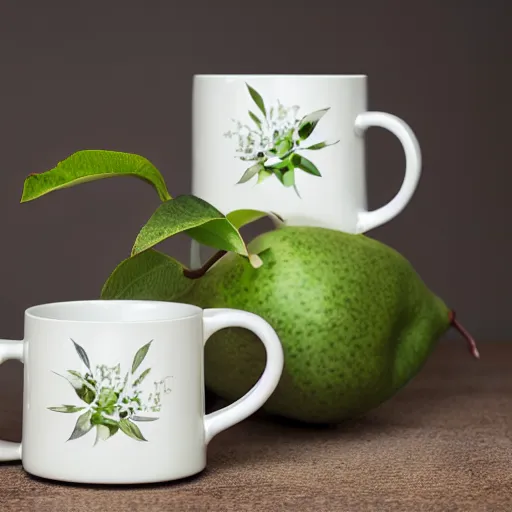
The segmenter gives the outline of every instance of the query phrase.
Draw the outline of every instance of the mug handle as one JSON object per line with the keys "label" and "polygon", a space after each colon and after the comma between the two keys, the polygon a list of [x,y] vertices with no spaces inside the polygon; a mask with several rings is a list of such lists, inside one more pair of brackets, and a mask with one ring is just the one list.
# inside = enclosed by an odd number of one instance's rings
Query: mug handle
{"label": "mug handle", "polygon": [[248,329],[255,333],[261,340],[266,350],[266,366],[258,382],[243,396],[233,403],[224,408],[206,415],[204,419],[205,433],[205,443],[208,444],[213,437],[222,431],[240,422],[258,410],[266,401],[278,385],[284,365],[284,357],[281,343],[273,328],[263,318],[248,312],[231,309],[206,309],[203,314],[204,338],[205,343],[215,332],[227,327],[240,327]]}
{"label": "mug handle", "polygon": [[356,232],[362,233],[386,223],[400,213],[409,202],[417,187],[421,173],[422,159],[419,144],[415,135],[409,126],[401,119],[391,114],[380,112],[363,112],[356,117],[355,124],[355,133],[362,137],[368,128],[373,126],[387,129],[397,137],[403,146],[406,166],[404,180],[400,189],[394,198],[387,204],[373,211],[362,211],[358,213]]}
{"label": "mug handle", "polygon": [[[23,341],[0,340],[0,364],[9,359],[15,359],[23,362]],[[21,460],[21,443],[17,443],[0,440],[0,461],[6,461]]]}

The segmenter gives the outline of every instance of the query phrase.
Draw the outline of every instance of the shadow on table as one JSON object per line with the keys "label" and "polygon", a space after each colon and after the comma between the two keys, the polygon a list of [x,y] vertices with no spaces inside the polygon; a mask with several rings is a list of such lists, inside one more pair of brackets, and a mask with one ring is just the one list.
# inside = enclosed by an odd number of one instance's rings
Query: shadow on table
{"label": "shadow on table", "polygon": [[272,462],[289,461],[323,451],[327,445],[334,447],[341,443],[353,444],[364,443],[381,436],[387,436],[404,427],[373,411],[373,413],[356,419],[347,420],[334,425],[314,425],[259,413],[239,424],[221,433],[213,439],[208,448],[208,463],[210,468],[233,467]]}
{"label": "shadow on table", "polygon": [[[336,424],[312,424],[270,415],[260,410],[249,418],[237,425],[221,433],[213,439],[208,449],[209,459],[214,465],[242,466],[250,463],[290,460],[302,455],[316,453],[330,444],[334,450],[338,443],[356,444],[368,442],[380,437],[401,436],[405,432],[420,429],[438,421],[440,408],[453,407],[452,399],[457,395],[457,391],[450,397],[446,390],[435,391],[431,388],[423,388],[420,377],[415,383],[401,390],[384,403],[358,418],[344,420]],[[209,393],[207,413],[228,406],[228,402]]]}
{"label": "shadow on table", "polygon": [[62,488],[69,488],[86,490],[101,491],[103,490],[108,491],[113,490],[118,491],[131,492],[139,490],[142,492],[154,489],[171,488],[189,484],[205,477],[208,473],[208,467],[203,471],[188,477],[176,480],[153,483],[129,484],[95,484],[68,482],[47,479],[26,473],[27,477],[34,482],[47,486],[49,485]]}

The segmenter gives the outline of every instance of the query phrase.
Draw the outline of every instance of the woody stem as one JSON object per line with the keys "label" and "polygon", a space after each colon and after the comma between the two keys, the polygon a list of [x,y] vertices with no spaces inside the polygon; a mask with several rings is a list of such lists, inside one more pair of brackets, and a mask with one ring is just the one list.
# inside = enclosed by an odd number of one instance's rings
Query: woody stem
{"label": "woody stem", "polygon": [[221,250],[216,253],[210,258],[205,262],[203,266],[197,269],[188,269],[184,268],[183,271],[184,276],[190,279],[197,279],[205,275],[208,270],[223,256],[228,252],[224,250]]}

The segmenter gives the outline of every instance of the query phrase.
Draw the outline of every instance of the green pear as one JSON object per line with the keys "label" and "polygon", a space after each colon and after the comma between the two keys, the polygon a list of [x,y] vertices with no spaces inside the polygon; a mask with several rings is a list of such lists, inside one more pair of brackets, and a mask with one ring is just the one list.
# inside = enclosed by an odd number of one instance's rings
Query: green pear
{"label": "green pear", "polygon": [[[178,300],[206,308],[237,308],[260,315],[272,325],[281,339],[285,354],[285,368],[278,387],[263,408],[268,413],[312,423],[332,423],[363,414],[391,397],[419,372],[441,336],[455,321],[454,316],[442,300],[429,290],[408,261],[393,249],[369,237],[313,227],[283,227],[259,236],[248,246],[251,253],[259,254],[264,264],[256,270],[244,257],[231,253],[225,255]],[[260,376],[265,364],[264,348],[256,336],[244,328],[228,328],[216,334],[205,346],[205,378],[207,387],[226,400],[234,401],[247,392]],[[473,355],[479,356],[471,339]]]}

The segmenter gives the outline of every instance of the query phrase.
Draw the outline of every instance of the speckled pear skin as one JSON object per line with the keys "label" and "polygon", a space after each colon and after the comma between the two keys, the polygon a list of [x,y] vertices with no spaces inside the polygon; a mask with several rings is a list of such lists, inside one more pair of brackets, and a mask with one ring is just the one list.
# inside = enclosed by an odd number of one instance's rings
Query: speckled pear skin
{"label": "speckled pear skin", "polygon": [[[266,412],[310,423],[333,423],[363,414],[388,399],[418,373],[441,335],[450,326],[449,311],[445,304],[428,289],[408,261],[393,249],[364,235],[356,235],[315,227],[284,227],[261,235],[250,244],[251,251],[259,254],[264,264],[255,270],[246,259],[232,253],[226,255],[179,300],[203,307],[235,308],[250,311],[266,319],[278,333],[285,351],[285,369],[278,387],[263,408]],[[229,401],[237,400],[252,387],[263,370],[265,358],[263,346],[253,334],[243,329],[231,328],[216,333],[205,346],[205,380],[208,388]]]}

